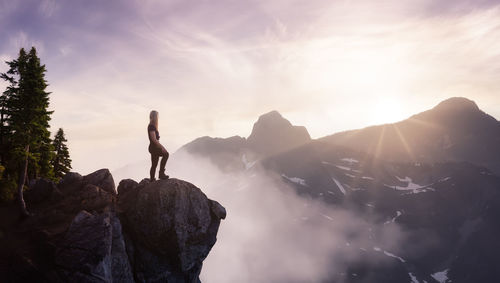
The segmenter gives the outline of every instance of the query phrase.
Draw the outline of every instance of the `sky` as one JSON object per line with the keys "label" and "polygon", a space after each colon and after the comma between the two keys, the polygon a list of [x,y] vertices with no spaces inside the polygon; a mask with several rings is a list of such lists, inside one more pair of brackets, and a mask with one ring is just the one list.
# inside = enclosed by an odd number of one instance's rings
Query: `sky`
{"label": "sky", "polygon": [[[432,107],[448,97],[464,96],[474,100],[482,110],[500,119],[500,1],[366,0],[351,1],[279,0],[164,1],[152,0],[123,1],[111,0],[60,1],[0,0],[0,62],[16,58],[20,48],[35,46],[47,71],[46,76],[51,94],[52,133],[62,126],[66,133],[74,171],[86,174],[101,168],[115,169],[149,158],[146,130],[149,112],[154,109],[160,112],[160,140],[170,152],[200,136],[226,137],[236,135],[247,137],[259,115],[275,109],[294,124],[306,126],[314,139],[340,131],[401,120]],[[0,64],[0,73],[7,70],[7,64]],[[0,90],[7,85],[0,81]]]}

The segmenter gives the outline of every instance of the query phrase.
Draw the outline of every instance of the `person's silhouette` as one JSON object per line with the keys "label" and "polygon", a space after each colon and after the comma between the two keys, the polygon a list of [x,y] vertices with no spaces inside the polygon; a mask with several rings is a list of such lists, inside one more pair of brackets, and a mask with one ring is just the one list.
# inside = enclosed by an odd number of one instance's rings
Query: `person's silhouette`
{"label": "person's silhouette", "polygon": [[168,179],[169,175],[165,175],[165,166],[170,154],[168,152],[159,142],[160,135],[159,134],[158,127],[159,113],[154,110],[150,112],[150,122],[147,129],[148,133],[148,137],[150,142],[148,149],[151,155],[150,181],[155,181],[155,173],[158,162],[161,155],[162,159],[160,163],[159,175],[159,179]]}

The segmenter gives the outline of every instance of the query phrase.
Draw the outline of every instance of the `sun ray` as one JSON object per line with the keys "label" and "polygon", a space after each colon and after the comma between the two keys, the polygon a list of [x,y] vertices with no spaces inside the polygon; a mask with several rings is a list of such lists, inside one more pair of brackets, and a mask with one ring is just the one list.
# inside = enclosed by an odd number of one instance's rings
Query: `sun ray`
{"label": "sun ray", "polygon": [[379,157],[381,152],[384,139],[386,128],[385,124],[382,128],[381,133],[380,133],[378,141],[375,152],[375,158],[379,159],[377,158]]}
{"label": "sun ray", "polygon": [[398,136],[406,151],[410,157],[413,162],[415,162],[416,159],[406,139],[401,132],[397,124],[393,124],[393,126]]}
{"label": "sun ray", "polygon": [[437,129],[441,129],[442,127],[440,125],[426,121],[420,120],[421,119],[412,118],[412,117],[407,120],[409,121],[416,124],[430,128]]}

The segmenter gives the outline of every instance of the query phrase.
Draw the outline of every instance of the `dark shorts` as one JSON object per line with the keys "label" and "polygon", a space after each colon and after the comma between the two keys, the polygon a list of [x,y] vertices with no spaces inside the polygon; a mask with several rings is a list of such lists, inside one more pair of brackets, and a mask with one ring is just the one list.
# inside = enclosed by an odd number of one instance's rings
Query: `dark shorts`
{"label": "dark shorts", "polygon": [[162,150],[161,148],[156,146],[152,144],[150,144],[148,148],[148,151],[153,155],[162,155]]}

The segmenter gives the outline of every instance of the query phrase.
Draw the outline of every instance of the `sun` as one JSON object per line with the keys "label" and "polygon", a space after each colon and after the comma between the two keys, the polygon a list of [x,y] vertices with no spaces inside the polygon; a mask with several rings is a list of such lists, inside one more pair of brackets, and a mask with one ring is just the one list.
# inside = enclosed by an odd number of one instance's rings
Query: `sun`
{"label": "sun", "polygon": [[404,109],[403,104],[399,99],[392,97],[386,97],[382,98],[378,98],[373,107],[372,119],[374,124],[381,124],[392,123],[397,122],[406,118]]}

